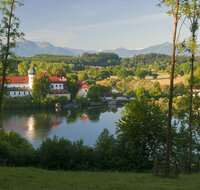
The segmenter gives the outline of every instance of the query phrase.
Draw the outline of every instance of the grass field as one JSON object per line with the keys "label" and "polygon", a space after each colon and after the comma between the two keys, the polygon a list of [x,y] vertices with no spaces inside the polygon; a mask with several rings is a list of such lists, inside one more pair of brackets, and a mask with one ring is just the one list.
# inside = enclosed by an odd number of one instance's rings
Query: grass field
{"label": "grass field", "polygon": [[0,190],[200,190],[200,174],[182,175],[175,179],[170,179],[159,177],[152,176],[152,174],[143,174],[127,173],[109,172],[105,173],[101,172],[74,172],[54,171],[50,171],[32,168],[8,168],[0,168]]}
{"label": "grass field", "polygon": [[[157,81],[161,84],[159,85],[169,85],[170,83],[170,79],[169,75],[165,74],[159,74],[158,78],[156,79],[151,78],[153,77],[146,77],[147,80],[151,80],[153,82]],[[179,76],[175,78],[174,83],[174,84],[182,82],[182,83],[186,83],[187,82],[187,78],[190,76],[187,75],[183,75],[185,76]]]}

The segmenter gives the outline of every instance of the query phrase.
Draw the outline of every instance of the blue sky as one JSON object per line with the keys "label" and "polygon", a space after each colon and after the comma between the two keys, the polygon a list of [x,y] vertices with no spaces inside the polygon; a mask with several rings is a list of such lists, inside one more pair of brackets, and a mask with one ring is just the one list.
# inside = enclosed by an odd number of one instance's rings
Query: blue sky
{"label": "blue sky", "polygon": [[158,0],[80,0],[25,0],[25,4],[23,7],[17,8],[16,13],[21,21],[21,29],[25,34],[25,39],[36,41],[47,41],[56,46],[90,50],[98,50],[113,49],[123,47],[129,49],[144,48],[149,46],[172,41],[173,22],[172,18],[167,15],[164,8],[157,7]]}

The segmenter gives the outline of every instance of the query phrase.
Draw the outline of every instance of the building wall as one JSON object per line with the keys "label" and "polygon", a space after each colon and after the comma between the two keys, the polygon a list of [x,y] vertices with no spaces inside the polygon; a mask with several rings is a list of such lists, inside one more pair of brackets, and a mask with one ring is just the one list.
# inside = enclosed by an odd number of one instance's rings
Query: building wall
{"label": "building wall", "polygon": [[30,95],[30,91],[9,91],[8,94],[9,92],[9,96],[14,98],[15,97],[20,97],[29,96]]}
{"label": "building wall", "polygon": [[52,87],[51,89],[54,90],[63,90],[64,88],[64,87],[63,83],[51,83]]}
{"label": "building wall", "polygon": [[29,84],[27,83],[23,83],[19,84],[21,83],[17,84],[12,83],[10,84],[9,84],[4,85],[8,88],[21,88],[19,87],[24,88],[28,88],[29,86]]}
{"label": "building wall", "polygon": [[87,88],[83,88],[78,92],[78,96],[80,96],[87,97],[88,89]]}

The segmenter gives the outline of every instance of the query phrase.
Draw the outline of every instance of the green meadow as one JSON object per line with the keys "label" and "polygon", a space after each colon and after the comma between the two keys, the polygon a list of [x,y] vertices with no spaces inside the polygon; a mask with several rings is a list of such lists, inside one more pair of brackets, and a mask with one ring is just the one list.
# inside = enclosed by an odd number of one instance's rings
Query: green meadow
{"label": "green meadow", "polygon": [[196,173],[191,175],[181,175],[176,178],[168,178],[153,176],[152,174],[138,173],[132,173],[110,172],[80,172],[58,171],[52,171],[33,168],[18,168],[0,167],[0,190],[200,190],[200,174]]}

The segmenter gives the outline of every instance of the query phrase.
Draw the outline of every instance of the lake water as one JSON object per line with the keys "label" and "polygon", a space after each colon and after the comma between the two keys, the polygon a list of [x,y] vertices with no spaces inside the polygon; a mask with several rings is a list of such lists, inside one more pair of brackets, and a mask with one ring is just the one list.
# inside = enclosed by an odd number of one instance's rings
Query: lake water
{"label": "lake water", "polygon": [[52,138],[55,135],[59,137],[63,137],[71,141],[74,141],[82,139],[85,145],[93,146],[97,138],[104,128],[107,128],[111,134],[115,134],[116,123],[120,118],[120,113],[123,109],[123,107],[118,108],[114,107],[112,108],[92,108],[72,110],[64,110],[59,112],[53,111],[36,111],[32,112],[28,111],[8,111],[3,113],[0,117],[0,125],[4,128],[6,132],[12,130],[18,133],[22,136],[26,138],[34,147],[38,147],[46,137]]}

